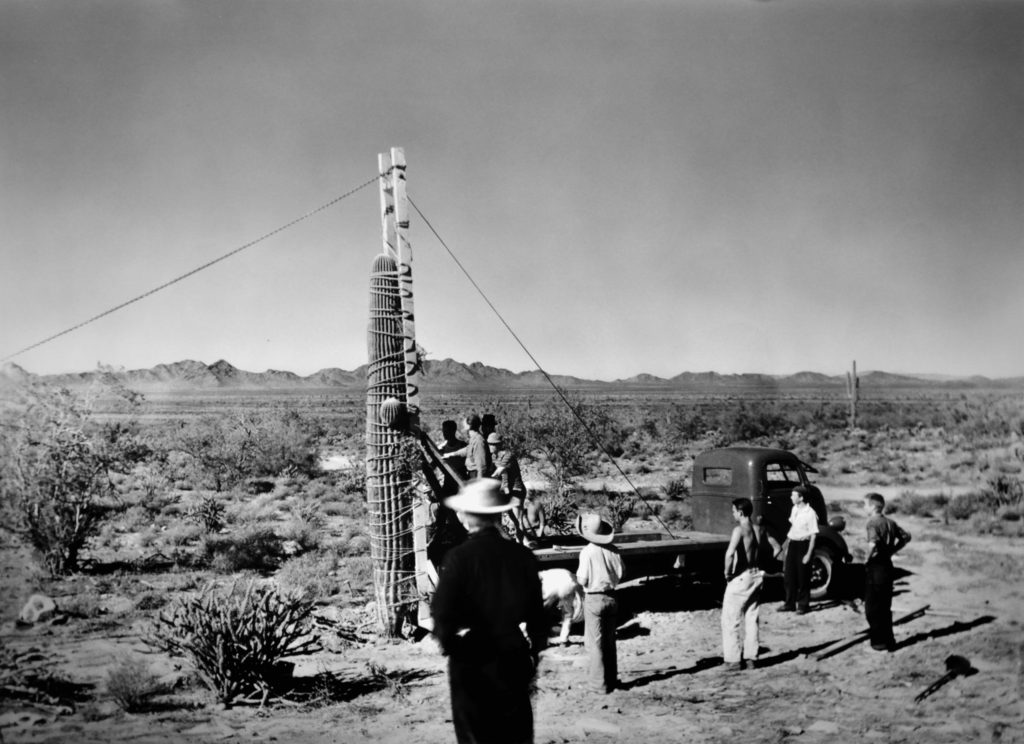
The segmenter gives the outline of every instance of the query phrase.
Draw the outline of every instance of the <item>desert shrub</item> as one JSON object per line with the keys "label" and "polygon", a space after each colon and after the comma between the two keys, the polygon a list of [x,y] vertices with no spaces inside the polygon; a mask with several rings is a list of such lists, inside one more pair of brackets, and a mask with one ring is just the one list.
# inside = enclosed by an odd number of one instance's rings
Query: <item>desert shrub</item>
{"label": "desert shrub", "polygon": [[[128,423],[97,422],[93,408],[97,393],[82,395],[36,383],[28,383],[16,391],[13,404],[4,408],[4,418],[14,419],[0,428],[0,496],[7,528],[24,535],[41,554],[48,570],[56,577],[76,570],[81,551],[115,509],[112,473],[127,473],[152,453],[130,419]],[[137,395],[116,387],[107,389],[131,411],[138,402]]]}
{"label": "desert shrub", "polygon": [[249,525],[241,528],[234,533],[223,535],[206,535],[202,540],[199,547],[200,554],[217,572],[228,573],[249,569],[256,570],[266,570],[274,567],[281,553],[281,540],[270,527],[259,525]]}
{"label": "desert shrub", "polygon": [[180,546],[192,543],[199,539],[205,532],[204,528],[195,524],[183,524],[179,523],[172,526],[165,530],[162,534],[162,539],[165,544],[172,546]]}
{"label": "desert shrub", "polygon": [[328,516],[349,516],[349,505],[341,501],[326,501],[322,503],[321,508],[323,515]]}
{"label": "desert shrub", "polygon": [[222,703],[231,704],[238,698],[260,694],[265,700],[272,690],[277,673],[274,667],[286,657],[310,652],[318,646],[316,640],[310,636],[312,603],[298,593],[249,582],[241,592],[235,584],[228,592],[217,592],[212,582],[198,595],[183,599],[158,615],[153,637],[154,644],[173,655],[185,657],[191,662],[200,678]]}
{"label": "desert shrub", "polygon": [[84,618],[93,618],[99,616],[102,612],[98,597],[92,593],[85,593],[76,595],[63,599],[59,604],[59,609],[63,612],[73,617]]}
{"label": "desert shrub", "polygon": [[665,499],[670,500],[685,500],[690,494],[690,490],[685,478],[671,478],[663,489]]}
{"label": "desert shrub", "polygon": [[609,520],[615,532],[621,531],[629,519],[637,515],[638,505],[643,506],[641,501],[629,494],[609,493],[603,513]]}
{"label": "desert shrub", "polygon": [[353,528],[345,533],[342,538],[336,542],[336,550],[339,554],[347,557],[362,556],[368,556],[370,553],[370,539],[368,534],[363,530],[359,528]]}
{"label": "desert shrub", "polygon": [[273,493],[254,498],[242,498],[227,504],[225,510],[225,520],[227,524],[242,526],[251,525],[264,525],[277,521],[279,514],[279,507],[274,503]]}
{"label": "desert shrub", "polygon": [[692,529],[692,518],[690,509],[688,505],[677,502],[665,502],[659,505],[659,517],[663,523],[670,527],[685,530]]}
{"label": "desert shrub", "polygon": [[965,520],[971,517],[977,509],[975,496],[972,494],[960,494],[953,497],[946,506],[946,513],[947,519]]}
{"label": "desert shrub", "polygon": [[108,692],[117,704],[126,712],[135,712],[141,709],[147,699],[160,690],[157,677],[150,672],[148,664],[144,660],[137,657],[125,657],[115,666],[109,670],[107,684]]}
{"label": "desert shrub", "polygon": [[206,496],[199,503],[189,508],[186,514],[189,521],[200,526],[207,532],[216,532],[224,528],[225,512],[225,507],[219,500],[212,496]]}
{"label": "desert shrub", "polygon": [[317,472],[319,445],[325,433],[322,423],[290,409],[276,408],[271,410],[248,411],[230,416],[207,415],[182,422],[170,439],[167,448],[180,456],[179,471],[197,487],[210,487],[219,492],[252,480],[299,473],[309,475]]}
{"label": "desert shrub", "polygon": [[282,528],[279,535],[283,540],[292,541],[297,544],[299,551],[306,552],[314,550],[320,547],[323,538],[322,519],[310,520],[301,519],[292,517]]}
{"label": "desert shrub", "polygon": [[279,585],[286,591],[295,592],[312,601],[321,600],[338,593],[340,586],[336,571],[338,558],[335,553],[328,551],[319,551],[287,559],[282,565],[275,577]]}
{"label": "desert shrub", "polygon": [[995,510],[1003,506],[1016,506],[1024,503],[1024,487],[1019,479],[1004,472],[989,478],[986,486],[982,491],[981,495],[987,507]]}
{"label": "desert shrub", "polygon": [[351,592],[366,592],[372,587],[373,577],[372,561],[367,555],[345,557],[338,560],[337,569],[337,580],[347,586]]}
{"label": "desert shrub", "polygon": [[546,529],[552,533],[558,535],[573,534],[575,530],[575,524],[579,509],[576,494],[571,492],[534,492],[534,499],[544,508],[546,517]]}
{"label": "desert shrub", "polygon": [[366,472],[365,468],[362,464],[359,464],[347,470],[339,471],[337,478],[336,487],[339,492],[343,494],[359,494],[365,501],[366,485]]}
{"label": "desert shrub", "polygon": [[119,513],[113,520],[116,527],[119,531],[124,533],[131,532],[137,532],[146,529],[153,521],[151,513],[142,505],[132,505]]}
{"label": "desert shrub", "polygon": [[135,599],[135,609],[141,611],[151,611],[161,609],[170,601],[165,593],[157,592],[145,592]]}
{"label": "desert shrub", "polygon": [[887,514],[897,513],[913,516],[931,516],[934,511],[943,507],[948,499],[943,495],[936,495],[928,496],[919,494],[913,491],[904,491],[899,494],[898,498],[887,502],[883,511]]}

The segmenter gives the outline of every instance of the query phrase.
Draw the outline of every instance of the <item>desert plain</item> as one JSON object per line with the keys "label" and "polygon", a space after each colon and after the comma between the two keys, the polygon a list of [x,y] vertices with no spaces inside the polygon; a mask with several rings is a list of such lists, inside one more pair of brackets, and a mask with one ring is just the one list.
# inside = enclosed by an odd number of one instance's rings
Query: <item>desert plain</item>
{"label": "desert plain", "polygon": [[[838,393],[703,391],[681,393],[650,387],[580,390],[578,399],[607,411],[615,460],[590,452],[584,472],[571,476],[566,489],[577,508],[601,510],[621,497],[633,501],[622,530],[660,528],[654,514],[675,530],[687,530],[690,467],[700,450],[739,442],[789,448],[815,467],[830,515],[842,515],[853,560],[840,574],[836,589],[804,616],[781,614],[781,578],[769,577],[764,590],[758,667],[727,674],[722,665],[720,613],[723,584],[685,570],[629,580],[622,589],[618,649],[621,689],[604,696],[585,691],[582,628],[575,625],[566,645],[551,645],[542,655],[535,695],[536,742],[1024,742],[1024,505],[1020,497],[1024,398],[1019,390],[934,387],[865,390],[858,428],[845,425],[846,403]],[[363,495],[359,492],[365,400],[352,390],[150,392],[131,414],[139,432],[160,441],[218,418],[225,424],[259,413],[264,423],[288,410],[320,421],[316,460],[352,468],[284,472],[216,488],[181,457],[165,458],[163,471],[133,472],[114,484],[121,501],[68,575],[52,577],[25,537],[3,532],[0,612],[3,686],[0,729],[3,742],[453,742],[445,661],[429,635],[413,631],[399,640],[375,632]],[[294,657],[289,689],[264,701],[224,705],[203,683],[186,660],[152,644],[156,617],[211,583],[222,589],[249,581],[304,591],[314,604],[311,632],[321,649]],[[889,514],[914,536],[899,557],[894,613],[897,649],[893,654],[870,653],[858,633],[866,628],[856,570],[866,545],[861,497],[870,490],[887,496]],[[431,430],[468,411],[538,409],[553,405],[551,397],[520,390],[437,387],[424,394],[424,422]],[[57,611],[37,623],[17,623],[22,604],[35,592],[54,598]],[[549,499],[550,462],[542,454],[523,463],[530,486]],[[223,503],[222,523],[211,533],[201,528],[196,509],[208,497]],[[262,554],[243,556],[224,547],[242,533],[265,535]],[[967,658],[970,666],[918,702],[914,699],[946,674],[947,658]],[[127,706],[114,694],[132,669],[145,693]],[[111,408],[99,419],[128,421]]]}

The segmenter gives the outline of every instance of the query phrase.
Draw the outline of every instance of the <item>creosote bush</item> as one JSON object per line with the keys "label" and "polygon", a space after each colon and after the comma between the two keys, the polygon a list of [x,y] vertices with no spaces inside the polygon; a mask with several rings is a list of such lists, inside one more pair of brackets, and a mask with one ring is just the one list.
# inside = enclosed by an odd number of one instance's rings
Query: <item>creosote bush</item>
{"label": "creosote bush", "polygon": [[223,535],[205,535],[200,544],[199,551],[215,570],[225,573],[230,573],[243,570],[265,570],[275,568],[282,553],[281,540],[269,525],[251,524],[240,528],[234,533]]}
{"label": "creosote bush", "polygon": [[311,601],[321,600],[338,593],[340,589],[340,583],[337,576],[338,555],[330,551],[318,551],[294,557],[285,562],[275,576],[279,585],[283,589],[300,593]]}
{"label": "creosote bush", "polygon": [[154,645],[174,655],[188,659],[205,685],[215,693],[219,701],[229,705],[240,697],[249,698],[259,695],[264,701],[269,696],[280,673],[277,664],[287,657],[310,652],[318,648],[318,641],[310,635],[312,603],[299,592],[285,591],[270,585],[260,585],[250,581],[243,588],[234,583],[227,592],[217,591],[212,582],[199,594],[185,598],[158,615],[153,637]]}
{"label": "creosote bush", "polygon": [[[98,535],[104,522],[115,510],[113,477],[118,473],[124,474],[149,455],[149,449],[130,424],[98,422],[94,414],[95,393],[83,395],[37,383],[29,383],[19,389],[13,404],[3,409],[4,426],[0,426],[0,504],[5,524],[11,529],[24,535],[41,554],[47,568],[53,576],[67,575],[77,569],[81,553],[90,539]],[[131,410],[138,404],[138,396],[119,388],[109,390]],[[8,424],[7,418],[16,418],[16,422]]]}
{"label": "creosote bush", "polygon": [[116,703],[126,712],[134,712],[140,710],[147,699],[159,691],[159,684],[156,676],[150,672],[148,664],[143,660],[137,657],[125,657],[114,667],[108,673],[108,691]]}

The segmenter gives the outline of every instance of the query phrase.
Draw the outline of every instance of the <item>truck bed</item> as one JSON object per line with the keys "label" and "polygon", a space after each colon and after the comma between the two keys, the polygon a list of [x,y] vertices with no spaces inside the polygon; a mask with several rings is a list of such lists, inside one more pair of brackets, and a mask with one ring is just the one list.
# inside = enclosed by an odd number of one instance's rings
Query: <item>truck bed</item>
{"label": "truck bed", "polygon": [[[676,556],[689,553],[710,552],[724,553],[729,544],[730,536],[699,532],[682,532],[673,537],[661,532],[638,532],[617,533],[614,542],[626,564],[628,573],[635,577],[639,562],[647,564],[652,562],[662,566],[666,572],[671,569]],[[577,535],[545,537],[533,551],[542,569],[565,568],[574,571],[578,565],[580,551],[587,544],[585,539]]]}

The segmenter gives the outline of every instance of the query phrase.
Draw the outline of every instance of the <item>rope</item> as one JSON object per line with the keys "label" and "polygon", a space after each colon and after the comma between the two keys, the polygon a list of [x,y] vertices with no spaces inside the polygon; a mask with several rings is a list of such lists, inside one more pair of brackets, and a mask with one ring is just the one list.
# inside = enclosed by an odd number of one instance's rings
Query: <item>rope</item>
{"label": "rope", "polygon": [[590,427],[568,400],[565,395],[539,363],[523,342],[513,330],[438,233],[433,226],[412,199],[408,197],[410,203],[473,286],[519,345],[535,365],[584,429],[593,444],[597,446],[613,465],[636,495],[650,510],[652,515],[665,530],[670,537],[675,537],[650,504],[631,481],[615,459],[600,441]]}
{"label": "rope", "polygon": [[379,180],[379,175],[374,178],[262,236],[213,260],[134,298],[67,329],[0,359],[0,363],[5,362],[53,340],[76,330],[160,291],[273,236],[294,225],[328,208]]}

